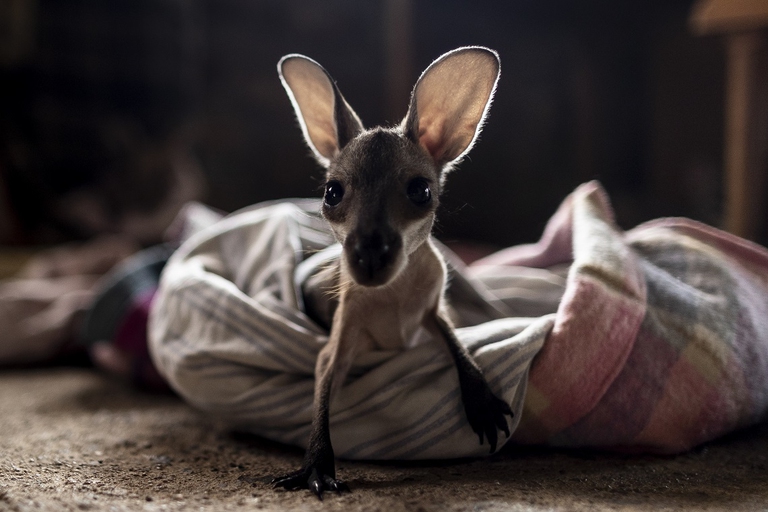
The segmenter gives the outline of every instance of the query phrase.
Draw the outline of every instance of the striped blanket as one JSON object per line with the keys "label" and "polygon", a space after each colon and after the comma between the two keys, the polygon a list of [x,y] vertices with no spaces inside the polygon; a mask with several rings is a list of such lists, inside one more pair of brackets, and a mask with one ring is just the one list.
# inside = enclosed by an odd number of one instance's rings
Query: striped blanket
{"label": "striped blanket", "polygon": [[[594,181],[577,189],[555,214],[538,244],[509,248],[466,267],[447,253],[451,269],[449,299],[460,327],[456,333],[483,369],[493,390],[516,410],[511,442],[677,452],[761,419],[768,403],[768,251],[703,225],[685,220],[660,220],[623,233],[615,226],[606,196]],[[149,340],[153,361],[172,387],[190,403],[243,429],[282,442],[304,446],[310,428],[315,358],[329,335],[320,322],[306,313],[305,300],[324,300],[311,289],[312,275],[339,253],[313,201],[289,201],[262,205],[230,216],[188,239],[166,265],[150,316]],[[455,369],[442,342],[433,340],[403,351],[363,353],[331,407],[331,434],[337,457],[362,459],[428,459],[486,455],[464,417]]]}

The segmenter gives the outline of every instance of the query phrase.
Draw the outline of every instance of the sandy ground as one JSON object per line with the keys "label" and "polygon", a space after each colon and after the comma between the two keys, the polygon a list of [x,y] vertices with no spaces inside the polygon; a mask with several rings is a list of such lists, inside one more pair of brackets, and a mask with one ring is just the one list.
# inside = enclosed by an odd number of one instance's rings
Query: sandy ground
{"label": "sandy ground", "polygon": [[348,482],[353,492],[328,496],[322,503],[307,492],[274,491],[268,483],[272,476],[297,468],[303,454],[298,450],[251,436],[233,434],[212,418],[203,416],[174,397],[143,394],[83,367],[0,371],[0,511],[63,510],[225,511],[229,510],[424,511],[633,510],[768,510],[768,427],[763,426],[742,432],[684,455],[672,457],[626,456],[508,447],[500,454],[486,460],[385,464],[339,461],[339,476]]}

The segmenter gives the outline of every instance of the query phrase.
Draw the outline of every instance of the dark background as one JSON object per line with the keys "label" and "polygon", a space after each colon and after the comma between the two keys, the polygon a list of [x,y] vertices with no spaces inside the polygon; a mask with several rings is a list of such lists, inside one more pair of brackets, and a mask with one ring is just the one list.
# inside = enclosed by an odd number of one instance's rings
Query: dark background
{"label": "dark background", "polygon": [[198,161],[208,184],[202,200],[227,212],[265,199],[317,195],[322,171],[311,159],[275,70],[278,59],[287,52],[305,53],[325,65],[366,125],[398,122],[406,112],[409,90],[421,71],[438,55],[461,45],[486,45],[501,53],[502,75],[488,122],[469,158],[450,176],[436,235],[445,241],[466,240],[498,247],[535,240],[563,197],[584,181],[598,178],[610,193],[620,225],[627,228],[657,216],[683,215],[719,226],[722,200],[723,44],[718,38],[694,36],[688,25],[690,0],[580,1],[326,0],[198,0],[38,1],[10,0],[3,6],[0,75],[3,81],[0,162],[6,221],[0,235],[5,243],[38,243],[88,237],[98,233],[61,218],[60,199],[84,190],[103,198],[110,215],[117,217],[129,210],[153,211],[173,185],[165,165],[129,165],[134,155],[180,147]]}

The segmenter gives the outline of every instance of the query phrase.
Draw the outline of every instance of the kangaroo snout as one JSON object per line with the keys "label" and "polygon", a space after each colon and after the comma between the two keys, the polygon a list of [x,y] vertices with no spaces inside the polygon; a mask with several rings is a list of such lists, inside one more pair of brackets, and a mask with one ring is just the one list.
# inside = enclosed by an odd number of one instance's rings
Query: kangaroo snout
{"label": "kangaroo snout", "polygon": [[344,243],[344,251],[350,271],[355,282],[365,286],[379,286],[387,283],[396,273],[396,264],[402,248],[402,238],[397,232],[390,230],[377,229],[367,233],[359,231],[354,231],[348,235]]}

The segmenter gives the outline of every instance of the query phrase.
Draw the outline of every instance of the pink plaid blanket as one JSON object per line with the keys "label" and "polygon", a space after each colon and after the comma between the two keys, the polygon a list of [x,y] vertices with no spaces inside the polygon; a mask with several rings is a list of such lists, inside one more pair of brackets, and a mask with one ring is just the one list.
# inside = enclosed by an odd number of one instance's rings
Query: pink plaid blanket
{"label": "pink plaid blanket", "polygon": [[563,263],[572,263],[554,327],[532,365],[521,423],[514,435],[516,442],[677,453],[733,430],[762,420],[768,405],[768,250],[695,221],[684,219],[659,219],[623,233],[615,224],[608,200],[600,185],[593,181],[582,186],[568,197],[550,221],[539,243],[506,249],[475,263],[544,268]]}

